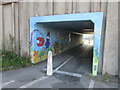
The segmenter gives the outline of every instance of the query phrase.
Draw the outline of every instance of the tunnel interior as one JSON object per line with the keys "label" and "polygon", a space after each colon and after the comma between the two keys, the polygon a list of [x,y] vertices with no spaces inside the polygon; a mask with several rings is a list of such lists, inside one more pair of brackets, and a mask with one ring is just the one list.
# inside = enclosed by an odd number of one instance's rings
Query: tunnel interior
{"label": "tunnel interior", "polygon": [[[61,45],[58,45],[58,50],[58,52],[54,51],[55,50],[57,50],[57,49],[53,44],[53,49],[54,49],[53,52],[55,54],[59,54],[61,52],[70,50],[70,52],[72,52],[72,48],[77,49],[74,53],[71,53],[67,56],[74,56],[72,55],[77,54],[72,59],[61,68],[59,69],[62,71],[64,71],[76,73],[90,73],[92,72],[92,68],[93,52],[93,45],[86,44],[86,42],[84,45],[84,40],[83,36],[87,35],[88,37],[85,37],[89,39],[89,34],[90,35],[93,35],[94,33],[94,23],[90,20],[84,20],[82,21],[71,21],[57,22],[53,22],[43,23],[37,22],[36,25],[36,27],[37,25],[39,30],[40,28],[38,27],[42,27],[41,30],[43,27],[43,30],[48,30],[46,31],[51,32],[50,34],[51,36],[53,31],[55,33],[58,34],[58,35],[54,37],[56,39],[57,38],[56,42],[58,42],[58,44],[63,44],[63,50],[59,49],[61,48]],[[65,39],[63,41],[59,41],[62,39],[60,39],[61,37]],[[55,44],[54,40],[53,42],[50,43]],[[64,43],[64,41],[66,38],[67,40]],[[50,40],[53,38],[48,39]],[[88,42],[90,41],[88,40],[87,40]],[[92,39],[94,42],[93,38]],[[71,66],[71,70],[70,68]]]}
{"label": "tunnel interior", "polygon": [[[63,71],[64,70],[68,72],[81,73],[90,73],[92,72],[92,68],[93,50],[93,46],[85,45],[84,44],[83,39],[83,35],[88,34],[93,34],[94,32],[94,23],[90,20],[85,20],[83,21],[73,21],[55,22],[51,22],[43,23],[37,22],[36,25],[36,30],[41,30],[41,36],[38,35],[40,34],[36,34],[36,38],[40,37],[46,39],[44,40],[44,44],[42,47],[41,42],[39,39],[37,39],[36,44],[37,46],[35,47],[41,48],[41,54],[44,54],[43,57],[45,54],[46,52],[43,50],[51,50],[53,53],[53,55],[56,55],[65,51],[71,50],[68,56],[74,56],[74,54],[78,54],[73,59],[61,68],[59,69]],[[72,52],[72,48],[77,49],[73,54]],[[73,69],[69,69],[70,66]],[[71,63],[72,61],[73,65]],[[37,51],[36,49],[35,51]]]}
{"label": "tunnel interior", "polygon": [[[59,65],[60,64],[63,62],[66,62],[69,56],[71,60],[64,65],[60,70],[70,72],[79,73],[77,72],[86,73],[92,73],[93,75],[97,75],[98,61],[100,54],[100,43],[102,27],[102,21],[103,13],[99,12],[97,13],[92,13],[78,14],[58,15],[47,16],[39,17],[34,17],[30,18],[30,43],[31,61],[32,63],[36,63],[47,59],[49,50],[50,51],[52,51],[54,57],[55,56]],[[88,45],[84,45],[83,35],[93,35],[92,38],[94,41],[94,42],[93,46]],[[58,55],[62,55],[59,57],[63,57],[63,58],[59,60]],[[53,63],[54,68],[58,66],[53,62],[54,64]],[[72,60],[71,58],[72,56]]]}

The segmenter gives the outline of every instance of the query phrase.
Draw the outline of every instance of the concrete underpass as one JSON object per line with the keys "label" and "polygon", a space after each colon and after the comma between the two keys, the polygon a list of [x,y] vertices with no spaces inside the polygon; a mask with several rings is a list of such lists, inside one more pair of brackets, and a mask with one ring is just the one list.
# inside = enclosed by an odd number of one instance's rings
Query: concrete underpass
{"label": "concrete underpass", "polygon": [[[63,50],[59,52],[55,53],[55,55],[53,59],[53,67],[54,71],[58,66],[58,69],[56,69],[61,71],[55,72],[56,73],[64,74],[64,72],[80,74],[88,74],[92,73],[92,69],[93,55],[93,46],[88,45],[84,45],[83,42],[83,34],[94,34],[94,23],[93,25],[92,21],[72,21],[70,22],[61,22],[41,23],[37,23],[38,28],[42,29],[44,32],[50,32],[51,35],[55,35],[51,33],[58,33],[60,34],[64,36],[66,40],[62,42],[63,46]],[[57,40],[60,45],[62,43]],[[50,40],[52,40],[51,36],[50,35]],[[59,36],[59,38],[57,37],[55,37],[59,39],[60,35]],[[60,69],[59,67],[60,65]],[[53,52],[54,54],[54,51]],[[66,64],[63,64],[64,63]]]}
{"label": "concrete underpass", "polygon": [[[33,63],[37,63],[46,59],[47,59],[48,51],[52,51],[53,55],[54,56],[55,56],[63,52],[76,47],[81,45],[85,43],[83,43],[84,37],[83,39],[84,34],[94,35],[93,36],[92,41],[94,42],[93,44],[93,48],[92,50],[91,48],[91,53],[89,54],[88,55],[91,55],[90,60],[92,61],[90,61],[92,65],[90,65],[86,66],[86,67],[91,66],[88,68],[92,68],[92,71],[89,70],[87,71],[95,76],[96,76],[98,72],[98,62],[99,64],[99,69],[103,70],[102,69],[102,53],[101,51],[103,47],[101,37],[102,39],[102,34],[101,36],[102,30],[102,25],[103,13],[97,12],[99,13],[95,13],[77,14],[59,15],[52,16],[36,17],[31,17],[30,22],[30,46],[31,62]],[[88,48],[83,49],[77,51],[82,54],[76,55],[76,59],[77,58],[81,58],[79,57],[85,54],[87,55],[84,57],[88,58],[87,53],[89,53],[90,52]],[[84,72],[85,73],[84,68],[86,68],[80,67],[84,69],[80,73]],[[84,64],[85,64],[84,62],[87,62],[87,60],[83,60],[83,63]],[[75,60],[77,63],[77,59]],[[77,69],[74,67],[73,67],[73,68]],[[89,59],[88,62],[89,64]],[[71,50],[70,52],[72,52]],[[83,54],[81,53],[85,53]],[[61,57],[63,57],[62,55]],[[77,66],[76,64],[75,66]],[[93,53],[92,51],[93,50]],[[73,54],[74,56],[74,53]]]}

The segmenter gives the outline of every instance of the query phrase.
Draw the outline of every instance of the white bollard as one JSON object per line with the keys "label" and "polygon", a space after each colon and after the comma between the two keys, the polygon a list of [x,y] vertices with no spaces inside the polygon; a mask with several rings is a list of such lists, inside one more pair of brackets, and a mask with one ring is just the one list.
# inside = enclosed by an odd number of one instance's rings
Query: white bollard
{"label": "white bollard", "polygon": [[52,51],[49,51],[48,54],[47,67],[47,75],[51,76],[53,73],[53,72],[52,59]]}

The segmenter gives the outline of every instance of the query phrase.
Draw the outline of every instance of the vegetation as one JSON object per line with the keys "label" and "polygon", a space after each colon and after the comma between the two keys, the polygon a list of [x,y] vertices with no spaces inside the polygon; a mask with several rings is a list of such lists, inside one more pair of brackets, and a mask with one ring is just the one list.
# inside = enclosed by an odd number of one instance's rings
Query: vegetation
{"label": "vegetation", "polygon": [[3,64],[0,64],[0,68],[4,68],[4,70],[8,70],[12,67],[13,68],[17,68],[24,67],[32,65],[31,60],[30,62],[30,58],[25,57],[21,57],[17,55],[12,51],[0,51],[1,55],[0,62],[1,63]]}
{"label": "vegetation", "polygon": [[103,81],[107,81],[108,83],[109,78],[109,74],[107,73],[105,73],[101,80]]}

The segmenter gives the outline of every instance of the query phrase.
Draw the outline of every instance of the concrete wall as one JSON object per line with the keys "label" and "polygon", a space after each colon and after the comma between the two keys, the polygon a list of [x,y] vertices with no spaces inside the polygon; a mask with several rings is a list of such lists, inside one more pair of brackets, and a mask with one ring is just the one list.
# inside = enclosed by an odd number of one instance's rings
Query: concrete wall
{"label": "concrete wall", "polygon": [[[118,19],[118,64],[119,76],[120,78],[120,34],[119,36],[120,32],[120,28],[119,30],[120,26],[120,19],[119,17]],[[118,8],[118,16],[120,17],[120,3],[119,1]]]}
{"label": "concrete wall", "polygon": [[32,30],[31,35],[30,45],[31,59],[32,63],[36,63],[43,60],[47,58],[48,52],[48,51],[52,51],[53,53],[53,55],[55,55],[69,49],[74,47],[80,45],[82,41],[82,36],[77,34],[72,34],[74,33],[67,31],[69,30],[63,30],[59,28],[54,28],[41,25],[37,24],[39,25],[35,25],[34,30]]}
{"label": "concrete wall", "polygon": [[0,40],[0,50],[4,48],[2,48],[3,46],[3,30],[2,17],[2,5],[0,5],[0,33],[1,31]]}
{"label": "concrete wall", "polygon": [[[101,49],[102,54],[101,55],[102,58],[99,60],[98,71],[99,73],[103,73],[107,72],[110,74],[114,75],[118,75],[118,51],[117,53],[118,47],[118,42],[117,44],[118,38],[118,11],[117,13],[118,8],[118,4],[106,2],[109,0],[101,0],[101,2],[86,2],[88,3],[82,2],[60,2],[62,3],[56,2],[29,2],[25,3],[23,2],[19,2],[19,0],[15,1],[17,2],[11,2],[7,3],[7,2],[0,4],[0,44],[0,48],[7,50],[14,49],[17,54],[22,56],[26,56],[30,55],[29,48],[29,18],[32,16],[43,16],[61,14],[66,14],[79,13],[98,12],[102,12],[104,13],[103,30],[102,37],[102,42],[106,42],[102,44],[104,48]],[[12,44],[10,48],[9,49],[10,43],[10,39],[9,34],[10,34],[14,37],[15,37],[14,43]]]}
{"label": "concrete wall", "polygon": [[105,43],[104,54],[103,69],[103,73],[107,73],[106,72],[109,74],[113,75],[117,75],[118,73],[118,3],[111,3],[109,2],[108,4],[107,17],[106,33],[105,38]]}

